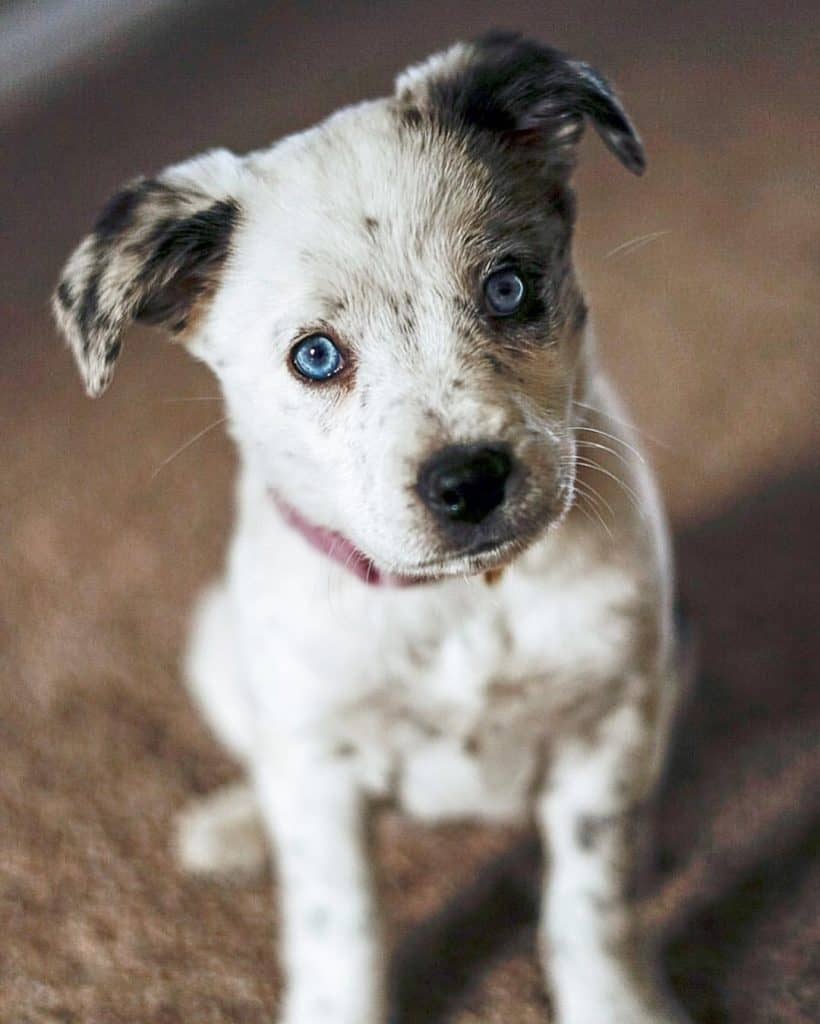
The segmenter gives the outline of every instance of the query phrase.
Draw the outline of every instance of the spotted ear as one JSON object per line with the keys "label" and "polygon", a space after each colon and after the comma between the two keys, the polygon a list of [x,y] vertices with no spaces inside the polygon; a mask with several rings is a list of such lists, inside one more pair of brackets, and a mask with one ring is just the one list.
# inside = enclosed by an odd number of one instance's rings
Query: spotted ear
{"label": "spotted ear", "polygon": [[397,81],[397,97],[402,104],[427,110],[445,123],[501,135],[512,144],[542,145],[547,162],[570,171],[574,163],[575,149],[583,131],[585,117],[589,119],[606,145],[629,170],[638,175],[645,170],[645,156],[641,140],[609,83],[596,69],[559,51],[513,33],[496,33],[485,36],[471,44],[459,44],[404,73]]}
{"label": "spotted ear", "polygon": [[90,396],[99,396],[110,382],[126,328],[135,321],[158,325],[182,337],[215,291],[241,210],[234,194],[239,176],[239,159],[225,151],[215,151],[168,170],[156,178],[136,180],[114,195],[104,208],[91,231],[69,258],[51,302],[57,323],[72,350]]}

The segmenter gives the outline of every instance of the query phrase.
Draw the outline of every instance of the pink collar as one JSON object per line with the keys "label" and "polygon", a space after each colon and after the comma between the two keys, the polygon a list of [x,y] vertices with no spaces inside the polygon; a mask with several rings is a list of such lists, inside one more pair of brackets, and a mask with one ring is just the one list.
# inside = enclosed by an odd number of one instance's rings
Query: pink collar
{"label": "pink collar", "polygon": [[295,509],[284,501],[271,489],[270,494],[278,510],[287,524],[298,532],[310,545],[344,567],[368,585],[377,586],[404,587],[436,581],[434,577],[404,576],[382,572],[367,555],[341,534],[309,522]]}

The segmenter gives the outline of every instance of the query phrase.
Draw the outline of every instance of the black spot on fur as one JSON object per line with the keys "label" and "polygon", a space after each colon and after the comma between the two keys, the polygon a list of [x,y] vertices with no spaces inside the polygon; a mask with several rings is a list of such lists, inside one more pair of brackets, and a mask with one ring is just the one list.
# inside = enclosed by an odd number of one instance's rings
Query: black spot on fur
{"label": "black spot on fur", "polygon": [[91,274],[79,304],[79,308],[77,312],[77,322],[83,338],[84,347],[87,352],[90,345],[89,331],[97,320],[99,311],[99,286],[101,274],[101,270],[99,269]]}
{"label": "black spot on fur", "polygon": [[145,194],[144,182],[141,182],[135,186],[124,189],[116,194],[107,202],[94,225],[93,231],[100,241],[105,241],[125,231],[132,225],[135,211],[141,202]]}
{"label": "black spot on fur", "polygon": [[106,365],[110,365],[115,362],[119,355],[122,347],[122,342],[118,339],[106,351],[104,359]]}
{"label": "black spot on fur", "polygon": [[376,234],[380,226],[379,221],[375,218],[367,215],[364,219],[364,225],[368,234],[372,237]]}
{"label": "black spot on fur", "polygon": [[475,757],[480,753],[480,744],[478,740],[475,736],[469,736],[464,739],[462,744],[464,752],[470,756]]}

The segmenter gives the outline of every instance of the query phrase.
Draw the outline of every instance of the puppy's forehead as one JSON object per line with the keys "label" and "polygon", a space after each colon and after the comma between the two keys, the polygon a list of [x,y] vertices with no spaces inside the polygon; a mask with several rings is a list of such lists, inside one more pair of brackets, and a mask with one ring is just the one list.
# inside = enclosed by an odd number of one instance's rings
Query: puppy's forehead
{"label": "puppy's forehead", "polygon": [[406,124],[397,105],[384,99],[341,111],[315,128],[285,141],[267,153],[251,158],[250,167],[269,184],[269,196],[262,202],[260,215],[274,233],[286,232],[290,253],[306,265],[328,271],[340,266],[347,274],[364,270],[376,276],[380,267],[404,267],[409,272],[432,254],[447,266],[486,232],[495,190],[489,169],[471,155],[468,148],[455,133],[445,133],[430,124]]}

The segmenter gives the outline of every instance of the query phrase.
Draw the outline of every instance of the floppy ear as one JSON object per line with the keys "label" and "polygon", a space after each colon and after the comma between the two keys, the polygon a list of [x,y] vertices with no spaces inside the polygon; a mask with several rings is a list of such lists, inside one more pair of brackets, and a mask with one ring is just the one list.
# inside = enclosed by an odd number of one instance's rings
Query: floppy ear
{"label": "floppy ear", "polygon": [[548,163],[568,172],[574,164],[575,147],[583,131],[584,119],[589,118],[605,144],[630,171],[640,175],[646,167],[642,143],[621,104],[606,79],[595,69],[554,49],[514,34],[497,32],[485,36],[470,44],[460,44],[407,71],[397,81],[397,97],[402,103],[426,109],[444,123],[500,135],[511,144],[542,145]]}
{"label": "floppy ear", "polygon": [[158,178],[136,180],[114,195],[100,214],[92,230],[69,258],[51,302],[57,322],[72,350],[90,395],[99,396],[110,382],[121,347],[121,335],[133,320],[162,326],[177,336],[184,335],[216,289],[221,271],[230,251],[231,239],[240,214],[239,204],[232,194],[239,179],[239,159],[226,151],[215,151],[163,172]]}

